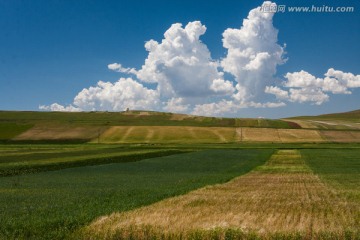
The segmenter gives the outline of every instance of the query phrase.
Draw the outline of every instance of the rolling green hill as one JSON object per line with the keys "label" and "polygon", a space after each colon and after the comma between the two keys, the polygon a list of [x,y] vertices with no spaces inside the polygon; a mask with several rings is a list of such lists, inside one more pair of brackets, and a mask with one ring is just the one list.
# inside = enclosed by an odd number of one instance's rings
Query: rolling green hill
{"label": "rolling green hill", "polygon": [[49,143],[53,142],[60,143],[143,143],[150,144],[177,143],[230,143],[253,142],[287,143],[292,142],[360,142],[360,110],[350,112],[313,116],[297,117],[279,120],[270,119],[232,118],[223,118],[198,116],[160,112],[144,111],[109,112],[28,112],[0,111],[0,142]]}
{"label": "rolling green hill", "polygon": [[327,114],[315,116],[302,116],[290,118],[286,119],[286,120],[294,122],[298,124],[303,128],[314,129],[319,129],[342,130],[360,130],[360,110],[356,110],[354,111],[339,113]]}
{"label": "rolling green hill", "polygon": [[0,123],[4,123],[8,122],[22,124],[35,124],[56,125],[63,124],[77,126],[84,126],[88,125],[93,126],[171,126],[224,126],[222,127],[234,126],[236,122],[235,119],[227,118],[203,117],[168,113],[162,112],[140,111],[118,112],[29,112],[2,111],[0,114]]}
{"label": "rolling green hill", "polygon": [[0,111],[0,123],[33,124],[52,125],[63,125],[84,126],[88,125],[93,126],[188,126],[211,127],[257,127],[290,128],[297,127],[283,120],[262,119],[236,118],[229,118],[207,117],[190,115],[161,112],[143,111],[115,112],[35,112],[27,111],[23,112],[9,111]]}
{"label": "rolling green hill", "polygon": [[[282,120],[262,119],[203,117],[180,114],[142,111],[116,112],[12,112],[0,111],[0,144],[0,159],[0,239],[81,239],[81,229],[91,222],[113,213],[134,210],[170,197],[181,195],[202,187],[207,191],[211,189],[209,199],[192,199],[184,204],[194,213],[203,213],[198,207],[212,210],[207,214],[203,215],[206,219],[219,209],[220,214],[207,226],[226,226],[221,223],[217,225],[217,219],[223,220],[227,217],[238,222],[229,206],[239,207],[243,219],[254,221],[254,228],[248,232],[250,237],[257,238],[252,231],[257,230],[257,226],[270,226],[274,234],[288,226],[289,219],[300,226],[308,222],[310,231],[304,231],[304,238],[345,239],[341,232],[331,236],[333,229],[344,230],[348,240],[358,233],[338,223],[336,219],[344,219],[344,223],[360,219],[356,213],[359,208],[358,173],[359,166],[360,128],[356,128],[359,122],[356,111],[347,115],[335,114],[331,117],[303,117]],[[328,223],[328,216],[335,220],[325,238],[312,231],[315,223]],[[276,235],[273,239],[299,239],[293,232],[283,232],[291,235]],[[328,191],[324,186],[329,183],[347,198],[337,198],[332,188]],[[232,188],[219,188],[211,184],[236,183]],[[197,222],[190,215],[177,213],[170,216],[184,216],[192,222]],[[239,239],[244,238],[242,225],[233,225],[240,226]],[[297,168],[304,170],[306,161],[308,172],[295,172]],[[291,215],[273,215],[284,210]],[[226,236],[233,236],[233,229],[229,228]],[[299,217],[299,213],[309,214],[304,218]],[[314,176],[310,168],[324,180]],[[325,192],[325,201],[318,201]],[[245,193],[246,199],[237,197]],[[92,232],[82,238],[88,239]],[[232,178],[239,176],[239,182]],[[291,178],[295,174],[301,178]],[[344,208],[337,208],[341,203]],[[218,239],[225,239],[222,234]],[[170,206],[171,211],[177,209]],[[333,212],[342,214],[335,216]]]}
{"label": "rolling green hill", "polygon": [[[200,128],[209,127],[234,128],[238,127],[275,128],[282,128],[286,129],[299,127],[296,124],[282,120],[262,119],[230,118],[223,118],[207,117],[159,112],[143,111],[111,112],[35,112],[27,111],[23,112],[9,111],[0,111],[0,141],[40,141],[44,142],[48,141],[65,142],[86,142],[98,139],[104,132],[113,127],[141,127],[146,126],[159,127],[196,127]],[[149,142],[145,139],[153,139],[149,136],[142,136],[143,142]],[[222,137],[215,133],[214,136],[224,142]],[[116,139],[120,136],[112,136]],[[197,129],[198,133],[201,130]]]}
{"label": "rolling green hill", "polygon": [[352,122],[350,121],[359,122],[360,122],[360,109],[358,110],[357,110],[346,112],[336,113],[319,115],[317,116],[305,116],[290,118],[291,119],[303,119],[322,120],[339,120]]}

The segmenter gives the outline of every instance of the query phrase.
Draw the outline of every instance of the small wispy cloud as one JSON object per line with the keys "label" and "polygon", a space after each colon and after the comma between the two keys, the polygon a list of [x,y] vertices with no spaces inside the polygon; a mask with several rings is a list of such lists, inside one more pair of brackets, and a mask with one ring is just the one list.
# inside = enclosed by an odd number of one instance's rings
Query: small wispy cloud
{"label": "small wispy cloud", "polygon": [[118,72],[129,74],[135,74],[136,76],[137,72],[134,68],[124,68],[121,64],[117,63],[111,63],[113,64],[108,64],[108,69]]}

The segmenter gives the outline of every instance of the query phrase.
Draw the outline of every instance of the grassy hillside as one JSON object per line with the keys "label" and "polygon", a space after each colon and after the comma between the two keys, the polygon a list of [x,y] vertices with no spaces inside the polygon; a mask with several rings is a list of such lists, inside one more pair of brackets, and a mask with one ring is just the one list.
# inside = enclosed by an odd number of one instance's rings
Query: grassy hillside
{"label": "grassy hillside", "polygon": [[[87,142],[98,143],[219,143],[254,142],[359,142],[360,122],[360,110],[346,113],[322,115],[311,117],[299,117],[282,120],[238,118],[225,118],[205,117],[180,114],[144,111],[114,112],[80,112],[76,113],[64,112],[12,112],[0,111],[0,143],[5,141],[32,143],[83,143]],[[331,130],[347,130],[337,132]]]}
{"label": "grassy hillside", "polygon": [[101,135],[99,139],[94,139],[93,142],[101,141],[101,143],[172,143],[222,143],[235,142],[235,128],[225,127],[211,127],[171,126],[118,126],[116,127],[111,127]]}
{"label": "grassy hillside", "polygon": [[354,111],[339,113],[327,114],[315,116],[302,116],[290,118],[286,119],[293,122],[295,122],[303,128],[318,129],[322,129],[327,130],[325,129],[336,130],[360,130],[360,110],[356,110]]}
{"label": "grassy hillside", "polygon": [[314,117],[317,119],[324,119],[333,120],[331,119],[338,120],[355,121],[359,122],[360,120],[360,110],[356,110],[354,111],[339,113],[327,114],[321,115]]}
{"label": "grassy hillside", "polygon": [[15,137],[25,131],[28,130],[34,126],[31,124],[21,124],[10,122],[0,122],[0,141],[3,140],[11,139]]}
{"label": "grassy hillside", "polygon": [[26,112],[0,111],[0,123],[36,124],[56,125],[60,124],[84,126],[86,125],[97,126],[189,126],[212,127],[265,127],[288,128],[292,128],[293,126],[287,122],[281,120],[261,119],[250,119],[228,118],[205,117],[181,114],[177,114],[161,112],[141,111],[117,112]]}
{"label": "grassy hillside", "polygon": [[[96,139],[110,128],[114,126],[123,127],[157,126],[166,127],[179,126],[196,127],[213,127],[232,128],[236,127],[277,128],[299,128],[296,124],[289,122],[280,120],[262,119],[221,118],[196,116],[181,114],[145,111],[113,112],[26,112],[0,111],[0,141],[10,140],[27,142],[31,141],[44,142],[50,141],[57,142],[87,142]],[[161,135],[161,131],[154,134]],[[220,135],[215,133],[216,139]],[[122,136],[112,136],[118,138]],[[222,142],[227,142],[226,138]]]}
{"label": "grassy hillside", "polygon": [[360,131],[330,131],[303,129],[286,129],[264,128],[253,128],[245,127],[239,128],[210,127],[164,126],[112,126],[97,138],[92,140],[93,143],[129,143],[176,144],[189,144],[212,143],[250,143],[248,142],[286,143],[329,142],[360,142]]}
{"label": "grassy hillside", "polygon": [[115,112],[20,112],[2,111],[0,114],[0,122],[8,122],[26,124],[37,124],[56,125],[61,124],[83,126],[89,125],[94,126],[159,126],[157,125],[166,126],[235,126],[235,119],[227,118],[223,118],[203,117],[183,115],[169,113],[145,111]]}
{"label": "grassy hillside", "polygon": [[317,116],[302,116],[290,118],[288,119],[309,119],[328,120],[338,120],[351,121],[355,121],[359,122],[360,120],[360,109],[358,110],[357,110],[346,112],[336,113],[319,115]]}

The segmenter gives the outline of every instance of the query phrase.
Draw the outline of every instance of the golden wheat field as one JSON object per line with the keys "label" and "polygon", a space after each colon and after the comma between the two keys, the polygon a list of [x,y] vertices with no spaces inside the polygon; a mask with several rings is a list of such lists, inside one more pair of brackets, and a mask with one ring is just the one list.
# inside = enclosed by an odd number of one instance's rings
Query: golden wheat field
{"label": "golden wheat field", "polygon": [[321,133],[328,141],[335,142],[360,142],[360,132],[354,131],[321,131]]}
{"label": "golden wheat field", "polygon": [[64,125],[46,126],[39,126],[34,127],[15,137],[13,140],[61,140],[78,139],[89,140],[97,138],[99,134],[100,134],[108,127],[103,127],[81,126],[68,126]]}
{"label": "golden wheat field", "polygon": [[136,142],[155,143],[168,143],[191,142],[205,142],[213,143],[211,142],[219,143],[234,142],[235,130],[234,128],[217,127],[210,127],[206,128],[202,127],[174,126],[114,126],[116,127],[111,127],[100,136],[100,141],[104,143],[132,143]]}

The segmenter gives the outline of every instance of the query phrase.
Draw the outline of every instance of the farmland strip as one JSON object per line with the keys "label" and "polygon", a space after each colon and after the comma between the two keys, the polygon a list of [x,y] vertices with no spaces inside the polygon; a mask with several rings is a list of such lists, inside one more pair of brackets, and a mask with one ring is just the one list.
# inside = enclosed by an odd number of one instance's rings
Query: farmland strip
{"label": "farmland strip", "polygon": [[262,236],[270,236],[274,233],[290,234],[298,233],[302,236],[315,237],[325,232],[341,238],[347,234],[358,234],[354,218],[355,214],[348,207],[346,200],[337,194],[335,190],[326,186],[312,170],[306,165],[298,150],[279,150],[266,164],[259,167],[250,173],[225,184],[203,188],[192,192],[186,195],[164,200],[155,204],[125,213],[115,213],[109,216],[101,217],[86,229],[91,236],[127,238],[130,234],[137,237],[160,234],[179,237],[195,231],[211,231],[217,229],[236,229],[243,233],[250,233],[254,232]]}

